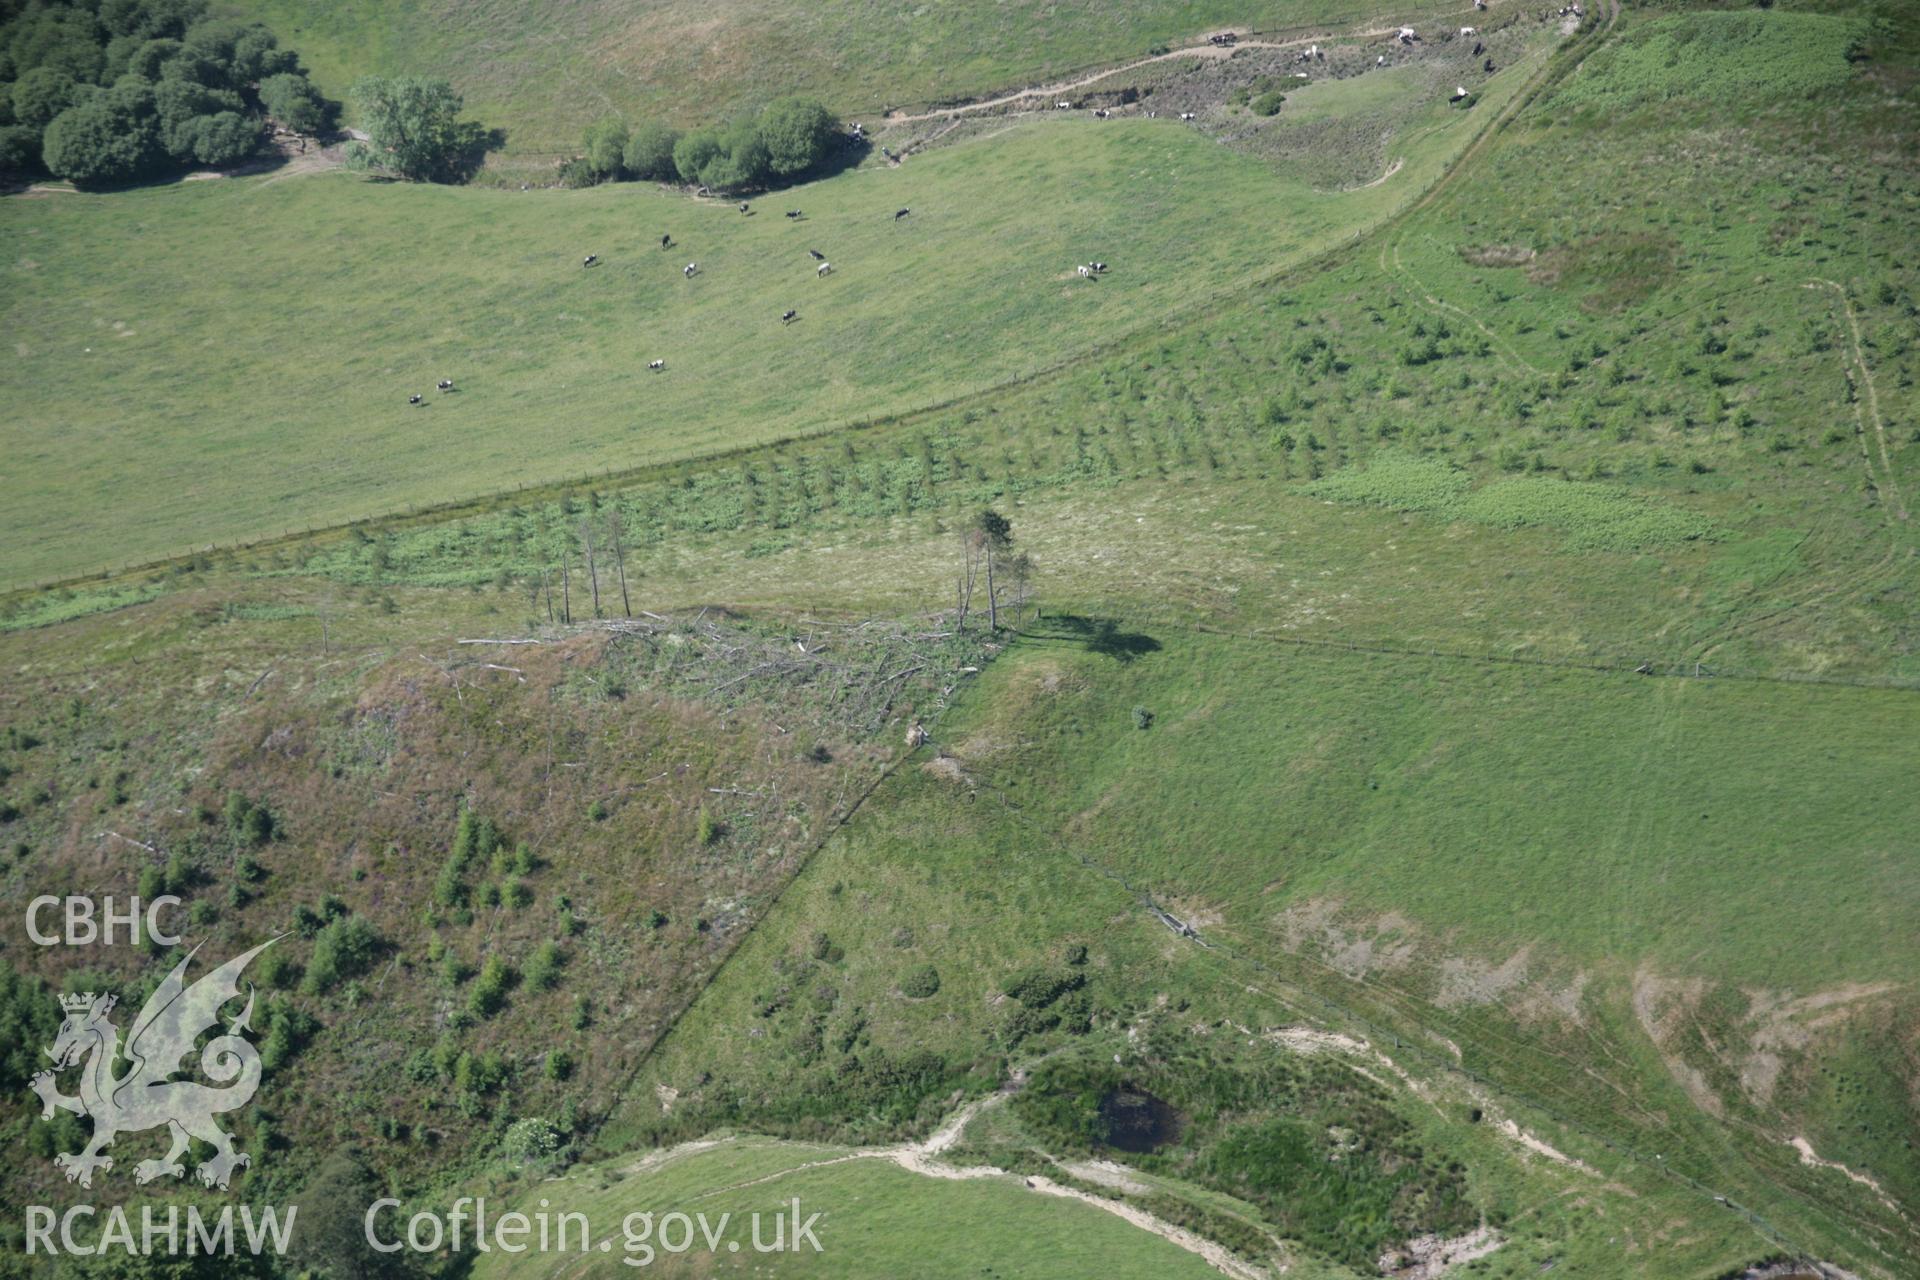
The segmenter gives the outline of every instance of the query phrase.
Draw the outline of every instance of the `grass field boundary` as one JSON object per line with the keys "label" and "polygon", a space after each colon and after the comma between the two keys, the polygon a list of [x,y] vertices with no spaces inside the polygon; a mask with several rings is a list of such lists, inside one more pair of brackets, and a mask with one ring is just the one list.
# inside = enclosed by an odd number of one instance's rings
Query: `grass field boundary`
{"label": "grass field boundary", "polygon": [[[1146,341],[1151,343],[1166,326],[1216,310],[1220,303],[1326,267],[1334,260],[1395,225],[1424,200],[1417,196],[1371,225],[1356,228],[1348,240],[1301,261],[1238,278],[1226,287],[1170,310],[1149,322],[1045,365],[938,401],[745,445],[736,445],[669,462],[656,462],[584,474],[425,505],[405,505],[332,524],[317,524],[225,543],[203,543],[169,555],[23,583],[0,591],[0,603],[83,585],[98,585],[187,566],[202,556],[268,552],[373,528],[409,528],[498,510],[512,503],[550,501],[593,486],[628,487],[663,478],[692,466],[718,466],[825,439],[879,430],[967,407],[1046,380]],[[1426,189],[1443,184],[1487,136],[1508,122],[1515,108],[1535,97],[1539,84],[1528,84]],[[1558,50],[1535,75],[1561,75],[1554,62],[1566,50]]]}
{"label": "grass field boundary", "polygon": [[[1770,672],[1737,668],[1707,667],[1704,662],[1691,660],[1634,662],[1630,659],[1580,660],[1393,645],[1373,640],[1336,640],[1281,636],[1270,633],[1238,631],[1176,621],[1171,624],[1200,633],[1280,645],[1390,656],[1420,657],[1493,665],[1527,666],[1662,679],[1725,680],[1778,684],[1816,685],[1920,692],[1920,678],[1894,677],[1870,678],[1839,676],[1815,672]],[[1168,625],[1155,619],[1149,625]]]}
{"label": "grass field boundary", "polygon": [[[1397,1059],[1415,1058],[1429,1075],[1445,1073],[1467,1080],[1510,1103],[1525,1108],[1613,1154],[1659,1174],[1696,1195],[1740,1216],[1759,1236],[1788,1257],[1809,1261],[1816,1258],[1760,1211],[1647,1152],[1625,1137],[1612,1136],[1583,1122],[1553,1102],[1424,1047],[1402,1027],[1389,1026],[1283,972],[1211,929],[1181,934],[1200,948],[1285,987],[1286,993],[1259,988],[1267,998],[1332,1025],[1357,1028],[1377,1044],[1391,1044]],[[1345,653],[1565,669],[1613,675],[1637,674],[1631,666],[1343,641],[1319,640],[1231,630],[1165,618],[1128,615],[1125,625],[1170,628],[1223,639]],[[673,1019],[640,1056],[626,1085],[614,1097],[601,1124],[633,1098],[632,1087],[693,1006],[737,957],[746,938],[770,919],[828,842],[841,832],[888,780],[926,753],[917,749],[902,754],[875,778],[808,852],[795,871],[680,1008]],[[984,789],[1043,846],[1123,890],[1147,920],[1165,926],[1172,917],[1157,899],[1122,873],[1064,844],[1029,818],[1017,802],[989,780],[976,777],[974,785]],[[1920,691],[1920,684],[1886,684],[1817,677],[1803,679],[1762,674],[1695,676],[1679,663],[1671,669],[1645,673],[1667,679],[1728,678],[1777,683],[1821,683]],[[1795,1188],[1822,1213],[1848,1220],[1858,1230],[1888,1234],[1892,1229],[1836,1201],[1822,1189]],[[1417,1028],[1427,1026],[1418,1013],[1419,998],[1373,981],[1361,980],[1370,989],[1414,1007],[1406,1015]],[[1044,631],[1010,631],[1012,645],[1045,645],[1050,641],[1079,642]],[[1346,976],[1309,956],[1302,958],[1334,976]],[[1522,1051],[1536,1051],[1521,1041]]]}
{"label": "grass field boundary", "polygon": [[425,505],[411,504],[333,524],[312,525],[237,541],[190,546],[170,555],[38,580],[0,590],[0,604],[60,589],[106,584],[133,577],[187,567],[201,556],[267,552],[380,527],[410,527],[491,512],[516,502],[558,499],[592,486],[623,488],[666,477],[685,468],[714,466],[820,440],[875,431],[977,404],[1157,338],[1163,329],[1217,309],[1224,301],[1257,292],[1283,280],[1326,268],[1373,238],[1390,233],[1427,205],[1530,103],[1579,64],[1612,26],[1603,27],[1583,28],[1568,43],[1550,53],[1539,70],[1423,190],[1373,224],[1355,229],[1347,239],[1301,261],[1246,275],[1214,293],[1169,310],[1142,325],[1086,347],[1053,362],[946,399],[767,440],[629,468],[617,468]]}

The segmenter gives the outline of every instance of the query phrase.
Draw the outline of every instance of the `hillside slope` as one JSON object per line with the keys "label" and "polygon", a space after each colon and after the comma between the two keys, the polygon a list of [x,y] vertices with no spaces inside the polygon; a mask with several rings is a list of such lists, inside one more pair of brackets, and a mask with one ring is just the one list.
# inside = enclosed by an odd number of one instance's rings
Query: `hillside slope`
{"label": "hillside slope", "polygon": [[1269,0],[1249,6],[1214,0],[1113,4],[953,3],[910,10],[859,0],[801,4],[786,0],[726,0],[718,4],[602,0],[535,12],[518,5],[311,4],[306,0],[226,0],[229,12],[268,22],[308,59],[319,83],[340,97],[361,74],[432,74],[450,77],[479,119],[509,126],[512,152],[570,152],[586,124],[607,113],[696,124],[789,91],[814,94],[852,118],[878,117],[889,109],[964,99],[1142,55],[1154,46],[1185,44],[1224,28],[1313,32],[1397,19],[1435,21],[1471,6],[1417,2],[1388,7],[1326,0]]}
{"label": "hillside slope", "polygon": [[[800,225],[649,191],[425,192],[307,176],[8,205],[25,251],[21,340],[140,349],[111,327],[115,253],[186,335],[114,382],[22,357],[24,476],[8,570],[246,524],[319,497],[364,516],[375,492],[514,492],[12,595],[0,607],[0,890],[186,891],[190,937],[226,950],[292,926],[266,997],[277,1075],[237,1126],[262,1158],[235,1183],[245,1197],[335,1197],[340,1178],[434,1206],[474,1193],[517,1204],[744,1213],[819,1197],[846,1258],[678,1258],[683,1273],[1176,1274],[1375,1276],[1451,1258],[1461,1275],[1727,1277],[1818,1259],[1864,1278],[1902,1280],[1920,1259],[1914,735],[1920,676],[1919,280],[1905,250],[1920,200],[1920,26],[1903,6],[1607,13],[1468,106],[1387,107],[1416,75],[1352,78],[1258,118],[1244,61],[1188,76],[1198,120],[983,119],[956,126],[898,169],[856,170],[796,194]],[[74,1199],[50,1161],[80,1126],[43,1123],[24,1088],[62,989],[143,990],[172,956],[29,949],[7,942],[4,1130],[27,1155],[0,1180],[14,1201]],[[294,238],[367,209],[368,232],[288,245],[294,291],[247,299],[253,331],[310,335],[351,377],[243,331],[223,364],[215,212]],[[768,248],[821,230],[847,237],[846,310],[808,302],[789,331],[764,306]],[[999,632],[955,611],[983,506],[1007,517]],[[693,299],[639,211],[696,213],[728,269]],[[579,406],[620,392],[643,430],[630,472],[570,483],[624,431]],[[671,317],[707,365],[634,375],[654,314]],[[1333,196],[1275,168],[1292,147],[1337,177],[1404,160],[1383,184]],[[460,380],[396,432],[383,379]],[[717,361],[757,325],[807,357]],[[248,423],[248,367],[298,389]],[[176,413],[144,438],[121,427],[164,384]],[[477,343],[498,356],[499,383],[440,366]],[[510,277],[535,255],[555,262],[534,303]],[[583,272],[584,235],[640,243]],[[909,220],[867,193],[915,182]],[[193,434],[196,379],[225,415]],[[818,422],[818,437],[779,443],[781,414]],[[1401,132],[1343,157],[1387,110]],[[1066,273],[1098,253],[1116,269],[1096,283]],[[442,253],[409,257],[410,216]],[[849,428],[853,401],[898,410]]]}

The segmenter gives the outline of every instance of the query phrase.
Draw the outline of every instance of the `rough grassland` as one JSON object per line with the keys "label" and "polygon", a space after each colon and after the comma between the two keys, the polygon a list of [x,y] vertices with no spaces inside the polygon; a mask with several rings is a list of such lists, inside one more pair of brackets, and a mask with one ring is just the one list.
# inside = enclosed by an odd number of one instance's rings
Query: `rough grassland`
{"label": "rough grassland", "polygon": [[1866,24],[1856,18],[1809,13],[1765,12],[1702,12],[1662,18],[1643,27],[1593,59],[1556,96],[1560,103],[1616,111],[1658,106],[1676,98],[1712,103],[1717,111],[1740,104],[1809,97],[1842,86],[1851,77],[1849,58],[1866,34]]}
{"label": "rough grassland", "polygon": [[[1704,1223],[1733,1223],[1712,1193],[1755,1208],[1782,1238],[1886,1258],[1913,1244],[1856,1184],[1797,1166],[1783,1134],[1806,1133],[1825,1156],[1871,1172],[1899,1200],[1920,1180],[1906,1147],[1912,1105],[1859,1085],[1858,1068],[1833,1066],[1902,1026],[1915,959],[1898,924],[1916,911],[1914,887],[1888,834],[1916,821],[1886,808],[1915,763],[1901,730],[1911,695],[1533,672],[1465,663],[1289,653],[1260,643],[1058,622],[995,665],[912,770],[889,781],[863,824],[825,851],[655,1056],[606,1137],[675,1130],[650,1091],[660,1081],[732,1114],[786,1115],[785,1091],[804,1088],[805,1016],[768,1002],[781,983],[810,984],[805,940],[824,931],[846,955],[823,972],[877,1047],[966,1053],[1003,1041],[995,991],[1076,941],[1092,948],[1088,991],[1121,1024],[1166,991],[1255,1027],[1273,996],[1324,1012],[1323,997],[1413,1037],[1394,1056],[1473,1074],[1616,1146],[1595,1158],[1609,1174],[1632,1168],[1680,1170],[1711,1190],[1675,1202]],[[1681,1234],[1697,1249],[1635,1258],[1633,1275],[1710,1275],[1763,1252],[1761,1240]],[[1211,950],[1178,941],[1144,911],[1143,892],[1198,926]],[[901,974],[930,961],[942,978],[933,1000],[901,1000]],[[1789,741],[1765,728],[1794,723]]]}
{"label": "rough grassland", "polygon": [[905,9],[871,0],[726,0],[722,2],[606,0],[535,11],[514,3],[444,6],[301,0],[230,0],[227,9],[266,21],[309,61],[322,87],[339,97],[361,73],[448,75],[482,121],[510,126],[509,149],[541,152],[575,147],[584,124],[604,114],[653,115],[691,124],[785,91],[813,93],[850,115],[873,117],[888,107],[960,99],[1141,55],[1156,44],[1185,44],[1212,30],[1344,26],[1467,11],[1467,6],[1412,0],[1389,8],[1372,0],[1265,0],[1251,5],[1220,0],[1059,4],[964,2]]}

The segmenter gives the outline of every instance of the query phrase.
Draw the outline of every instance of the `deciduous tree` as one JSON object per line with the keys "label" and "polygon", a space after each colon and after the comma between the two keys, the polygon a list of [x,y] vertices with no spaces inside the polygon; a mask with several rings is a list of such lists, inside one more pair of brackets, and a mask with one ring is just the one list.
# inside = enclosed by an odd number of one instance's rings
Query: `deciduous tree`
{"label": "deciduous tree", "polygon": [[672,181],[678,175],[674,160],[674,151],[680,137],[678,131],[658,122],[646,122],[635,128],[627,140],[621,165],[630,176],[642,180]]}
{"label": "deciduous tree", "polygon": [[812,168],[825,158],[838,130],[838,120],[817,101],[798,97],[788,97],[773,102],[761,113],[756,128],[767,153],[770,172],[783,176],[791,176]]}
{"label": "deciduous tree", "polygon": [[475,162],[485,139],[478,124],[459,120],[464,101],[446,80],[415,77],[366,77],[351,90],[370,140],[349,149],[348,162],[358,169],[384,172],[409,181],[451,182],[463,178]]}

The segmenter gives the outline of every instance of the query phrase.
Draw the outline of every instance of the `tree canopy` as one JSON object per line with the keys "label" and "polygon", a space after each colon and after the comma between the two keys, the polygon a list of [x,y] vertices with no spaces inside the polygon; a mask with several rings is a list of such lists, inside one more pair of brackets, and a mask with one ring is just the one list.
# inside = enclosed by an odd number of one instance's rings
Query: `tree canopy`
{"label": "tree canopy", "polygon": [[75,0],[24,7],[0,22],[0,127],[0,169],[12,172],[48,171],[79,183],[115,183],[196,165],[227,165],[243,159],[256,150],[267,115],[303,132],[326,127],[333,108],[309,83],[294,52],[280,48],[273,32],[261,24],[209,17],[207,0]]}
{"label": "tree canopy", "polygon": [[678,175],[674,165],[674,149],[680,137],[679,132],[659,122],[648,122],[634,129],[628,138],[623,156],[623,167],[629,177],[641,180],[672,180]]}
{"label": "tree canopy", "polygon": [[304,75],[282,72],[259,81],[258,96],[263,108],[269,116],[296,132],[311,133],[325,127],[331,114],[331,106]]}
{"label": "tree canopy", "polygon": [[356,144],[348,150],[349,163],[359,169],[384,173],[409,181],[450,182],[463,180],[478,164],[488,140],[479,124],[459,119],[464,99],[446,80],[420,77],[366,77],[351,89],[370,141]]}
{"label": "tree canopy", "polygon": [[605,118],[588,127],[584,137],[585,158],[594,174],[599,177],[618,177],[624,165],[624,155],[629,135],[625,123],[617,118]]}
{"label": "tree canopy", "polygon": [[757,131],[768,153],[769,166],[774,174],[792,176],[812,168],[825,158],[839,127],[837,119],[819,102],[799,97],[789,97],[775,101],[762,112],[757,123]]}
{"label": "tree canopy", "polygon": [[822,104],[802,97],[779,99],[756,114],[681,134],[663,124],[648,121],[630,131],[624,122],[611,116],[590,126],[583,137],[583,156],[568,163],[566,179],[593,182],[622,178],[698,183],[717,190],[744,191],[775,185],[815,169],[830,157],[840,135],[840,123]]}

